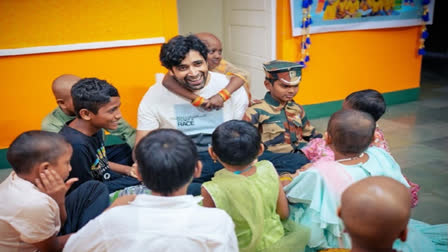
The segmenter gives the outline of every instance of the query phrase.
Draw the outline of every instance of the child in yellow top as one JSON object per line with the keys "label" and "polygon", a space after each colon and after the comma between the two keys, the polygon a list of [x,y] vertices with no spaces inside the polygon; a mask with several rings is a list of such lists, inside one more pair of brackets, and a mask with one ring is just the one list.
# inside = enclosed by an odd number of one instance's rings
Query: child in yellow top
{"label": "child in yellow top", "polygon": [[380,15],[383,8],[383,2],[380,0],[371,0],[369,4],[372,10],[371,14],[372,16],[376,15]]}
{"label": "child in yellow top", "polygon": [[359,15],[358,11],[359,7],[359,1],[357,0],[349,0],[346,5],[346,13],[348,17],[353,17],[351,18],[358,17]]}
{"label": "child in yellow top", "polygon": [[336,18],[341,19],[343,19],[346,15],[346,6],[349,0],[338,0],[336,4],[337,4],[337,7]]}
{"label": "child in yellow top", "polygon": [[336,19],[336,15],[337,5],[336,0],[328,0],[327,5],[326,5],[323,17],[323,20],[331,20]]}
{"label": "child in yellow top", "polygon": [[386,15],[391,15],[394,8],[395,0],[382,0],[384,1],[383,4],[383,9]]}

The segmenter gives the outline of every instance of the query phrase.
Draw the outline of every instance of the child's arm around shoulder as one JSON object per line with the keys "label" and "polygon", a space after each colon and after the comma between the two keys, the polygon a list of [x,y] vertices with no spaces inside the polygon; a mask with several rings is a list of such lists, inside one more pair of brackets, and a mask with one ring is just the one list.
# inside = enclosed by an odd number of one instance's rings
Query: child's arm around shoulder
{"label": "child's arm around shoulder", "polygon": [[167,73],[162,81],[162,85],[170,91],[191,101],[191,102],[194,106],[199,107],[199,106],[207,110],[208,110],[212,109],[211,105],[208,99],[204,99],[203,97],[197,95],[180,85],[172,75]]}

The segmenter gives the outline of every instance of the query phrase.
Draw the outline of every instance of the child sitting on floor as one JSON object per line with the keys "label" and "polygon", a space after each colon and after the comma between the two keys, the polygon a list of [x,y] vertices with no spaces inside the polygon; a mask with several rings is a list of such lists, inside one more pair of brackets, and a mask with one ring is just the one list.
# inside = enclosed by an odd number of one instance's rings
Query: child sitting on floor
{"label": "child sitting on floor", "polygon": [[85,182],[91,180],[98,180],[104,182],[111,193],[129,186],[136,185],[140,183],[136,178],[135,171],[136,169],[131,166],[133,162],[130,149],[128,153],[120,153],[123,157],[118,159],[120,163],[111,162],[108,158],[105,148],[103,133],[103,129],[116,129],[122,116],[119,108],[121,104],[119,94],[117,89],[106,81],[95,78],[82,78],[70,89],[76,115],[76,118],[66,123],[59,133],[64,136],[73,148],[73,155],[70,162],[73,169],[70,173],[69,177],[76,177],[80,180],[75,183],[69,193],[75,188]]}
{"label": "child sitting on floor", "polygon": [[0,184],[0,197],[3,201],[0,205],[0,251],[61,251],[69,235],[79,229],[89,221],[101,213],[109,204],[107,186],[97,181],[91,181],[82,185],[72,192],[69,196],[65,197],[67,191],[78,178],[73,178],[63,182],[68,176],[71,169],[70,160],[72,153],[72,147],[62,136],[55,133],[40,131],[28,131],[18,136],[9,147],[7,154],[7,159],[12,166],[13,170],[7,179]]}
{"label": "child sitting on floor", "polygon": [[180,131],[171,129],[160,129],[151,132],[140,141],[136,147],[135,154],[138,166],[137,175],[152,192],[152,195],[142,194],[136,196],[134,200],[123,206],[118,206],[105,212],[93,220],[69,239],[64,251],[176,251],[211,251],[238,251],[237,242],[234,229],[234,225],[228,214],[221,210],[202,207],[197,204],[201,199],[186,194],[188,186],[194,177],[200,176],[202,167],[195,145],[191,139]]}
{"label": "child sitting on floor", "polygon": [[[386,110],[386,104],[382,94],[375,90],[367,89],[352,93],[346,97],[343,103],[343,109],[352,109],[362,111],[370,114],[377,123]],[[312,163],[319,160],[334,160],[334,153],[326,143],[324,139],[316,138],[310,141],[302,150],[302,151]],[[389,145],[385,139],[384,134],[377,124],[375,129],[374,138],[370,146],[375,146],[383,149],[390,153]],[[420,186],[412,182],[407,179],[407,180],[411,187],[412,199],[412,207],[416,206],[418,202],[418,191],[420,190]]]}
{"label": "child sitting on floor", "polygon": [[411,196],[407,188],[402,184],[393,179],[381,176],[367,178],[359,181],[348,187],[343,193],[341,199],[341,205],[338,211],[338,215],[342,220],[352,242],[352,252],[365,251],[396,251],[391,248],[395,240],[399,239],[406,242],[407,234],[407,226],[410,216],[411,211],[410,198]]}
{"label": "child sitting on floor", "polygon": [[286,227],[286,233],[281,221],[287,219],[289,215],[288,203],[278,177],[276,170],[269,161],[263,161],[257,162],[257,158],[264,150],[260,135],[255,127],[245,121],[231,120],[220,125],[212,134],[212,146],[208,148],[212,159],[218,160],[225,168],[217,172],[212,180],[202,185],[201,194],[204,198],[203,205],[209,207],[215,207],[223,209],[231,216],[234,222],[240,251],[302,251],[308,240],[308,232],[307,228],[300,228],[289,221]]}

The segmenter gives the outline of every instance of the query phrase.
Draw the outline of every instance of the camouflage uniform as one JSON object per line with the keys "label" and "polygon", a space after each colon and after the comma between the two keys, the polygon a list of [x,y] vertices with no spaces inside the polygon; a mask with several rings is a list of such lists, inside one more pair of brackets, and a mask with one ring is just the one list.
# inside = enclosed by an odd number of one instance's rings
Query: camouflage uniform
{"label": "camouflage uniform", "polygon": [[315,135],[315,130],[306,117],[303,107],[293,101],[288,102],[285,106],[281,106],[279,102],[275,100],[268,91],[266,94],[262,103],[254,105],[248,108],[243,119],[251,123],[257,128],[258,128],[262,138],[262,141],[267,149],[272,152],[282,153],[295,152],[306,144],[309,139]]}
{"label": "camouflage uniform", "polygon": [[[248,108],[243,119],[253,124],[259,131],[266,148],[264,152],[259,158],[259,160],[268,160],[272,162],[279,173],[287,172],[292,174],[303,165],[309,162],[305,155],[299,151],[307,142],[311,138],[315,137],[315,129],[310,124],[305,114],[303,107],[293,101],[290,101],[283,105],[272,97],[268,91],[261,103],[255,104]],[[267,80],[273,83],[278,80],[284,84],[294,86],[298,85],[301,79],[301,70],[302,66],[296,63],[274,60],[263,65]]]}
{"label": "camouflage uniform", "polygon": [[[308,142],[310,138],[315,137],[315,130],[308,120],[303,107],[293,101],[289,101],[283,106],[271,96],[270,92],[267,92],[262,103],[254,105],[248,108],[243,119],[252,123],[255,127],[259,129],[263,142],[268,150],[272,152],[281,153],[296,152]],[[301,80],[301,70],[302,66],[296,63],[283,61],[274,60],[263,65],[267,80],[273,83],[278,80],[284,84],[297,86]]]}

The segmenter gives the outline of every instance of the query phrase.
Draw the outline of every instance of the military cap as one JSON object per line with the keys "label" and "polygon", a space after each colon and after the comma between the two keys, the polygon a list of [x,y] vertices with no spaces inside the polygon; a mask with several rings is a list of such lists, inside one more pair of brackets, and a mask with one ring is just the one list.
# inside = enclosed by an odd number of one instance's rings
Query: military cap
{"label": "military cap", "polygon": [[274,61],[267,62],[263,64],[263,67],[267,78],[271,80],[279,80],[283,83],[287,85],[298,85],[301,80],[301,72],[303,65],[298,63],[278,60],[272,60]]}

